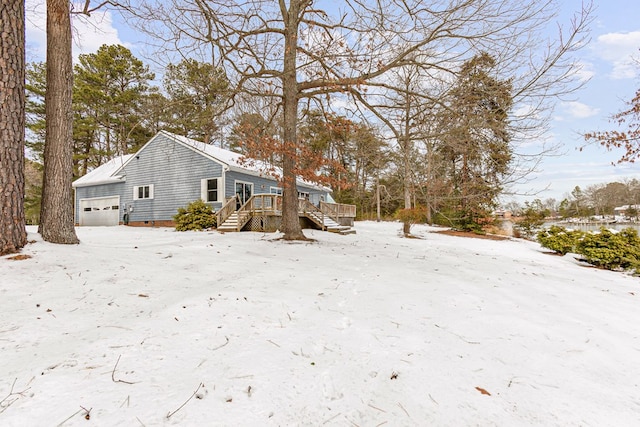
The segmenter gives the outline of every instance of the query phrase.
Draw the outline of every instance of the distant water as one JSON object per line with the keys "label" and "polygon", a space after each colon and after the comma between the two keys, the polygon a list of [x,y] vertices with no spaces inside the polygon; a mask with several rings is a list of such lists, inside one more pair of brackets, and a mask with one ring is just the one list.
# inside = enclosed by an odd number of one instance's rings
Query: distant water
{"label": "distant water", "polygon": [[640,233],[640,223],[621,223],[591,222],[583,223],[585,222],[551,222],[549,223],[545,223],[545,227],[548,227],[552,225],[556,225],[561,226],[568,229],[573,229],[585,231],[598,231],[602,227],[604,227],[611,230],[615,230],[619,231],[628,228],[633,228]]}

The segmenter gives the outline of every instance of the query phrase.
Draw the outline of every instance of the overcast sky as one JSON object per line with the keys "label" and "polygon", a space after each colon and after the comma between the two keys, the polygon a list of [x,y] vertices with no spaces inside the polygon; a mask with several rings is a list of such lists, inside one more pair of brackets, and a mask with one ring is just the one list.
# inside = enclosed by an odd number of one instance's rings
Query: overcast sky
{"label": "overcast sky", "polygon": [[[581,74],[588,82],[583,89],[576,93],[572,101],[558,102],[548,138],[551,144],[559,144],[561,149],[557,156],[546,158],[540,166],[540,171],[531,175],[532,181],[515,187],[515,191],[521,193],[537,193],[528,197],[518,196],[518,200],[555,198],[561,201],[576,185],[584,189],[590,185],[640,178],[640,168],[635,164],[612,165],[620,156],[621,152],[609,152],[598,146],[585,146],[581,134],[587,131],[610,129],[608,118],[625,107],[624,102],[631,99],[640,85],[639,77],[640,67],[633,64],[633,57],[640,58],[640,23],[637,18],[640,14],[640,3],[636,0],[595,0],[595,19],[591,29],[591,41],[578,54],[582,67]],[[122,44],[132,50],[135,55],[150,64],[144,53],[145,49],[142,37],[126,26],[118,16],[107,12],[94,12],[90,19],[74,19],[74,55],[94,52],[103,44]],[[45,38],[44,1],[27,0],[27,56],[29,61],[45,59]],[[561,18],[567,20],[572,12],[581,8],[581,0],[561,0],[563,11]]]}

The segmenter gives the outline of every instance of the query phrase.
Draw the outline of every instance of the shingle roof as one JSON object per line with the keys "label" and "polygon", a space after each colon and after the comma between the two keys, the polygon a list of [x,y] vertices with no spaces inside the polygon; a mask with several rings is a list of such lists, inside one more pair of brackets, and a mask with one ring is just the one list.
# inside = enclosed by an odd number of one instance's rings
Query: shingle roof
{"label": "shingle roof", "polygon": [[129,154],[114,158],[95,169],[73,182],[72,187],[80,187],[117,182],[121,181],[121,176],[115,175],[121,168],[134,154]]}
{"label": "shingle roof", "polygon": [[[165,131],[161,131],[148,142],[153,141],[157,136],[161,134],[210,157],[236,171],[269,178],[273,178],[273,175],[281,176],[281,169],[276,167],[271,167],[263,161],[247,159],[241,154],[195,140],[184,136],[178,135]],[[122,177],[117,175],[119,171],[135,154],[130,154],[115,158],[93,170],[73,183],[73,187],[79,187],[117,182],[121,181]],[[332,189],[298,178],[297,183],[331,192]],[[143,146],[139,151],[145,150]]]}

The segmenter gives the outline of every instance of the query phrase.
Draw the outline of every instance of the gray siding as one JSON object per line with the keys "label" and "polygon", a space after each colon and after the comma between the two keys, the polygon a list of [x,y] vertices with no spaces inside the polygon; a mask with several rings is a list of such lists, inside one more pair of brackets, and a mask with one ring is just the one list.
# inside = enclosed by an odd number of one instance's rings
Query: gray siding
{"label": "gray siding", "polygon": [[[224,176],[223,165],[207,157],[202,153],[191,149],[162,134],[158,134],[130,160],[118,174],[123,177],[124,182],[76,188],[76,223],[79,216],[79,199],[120,195],[120,208],[119,217],[121,222],[125,212],[129,212],[129,221],[135,222],[172,220],[178,209],[201,197],[201,180],[206,179],[223,177],[224,197],[228,198],[235,194],[235,181],[252,182],[254,194],[269,193],[271,187],[278,187],[277,180],[228,170]],[[153,199],[134,199],[133,187],[153,185]],[[299,186],[297,190],[310,192],[310,200],[317,205],[322,197],[326,198],[327,193],[307,186]],[[211,203],[213,210],[222,208],[222,202]]]}
{"label": "gray siding", "polygon": [[[270,192],[270,187],[279,187],[278,183],[275,179],[255,176],[253,175],[240,173],[236,171],[230,171],[226,173],[225,188],[226,197],[232,197],[235,193],[235,182],[240,181],[253,183],[253,194],[261,194]],[[319,204],[321,195],[326,199],[327,192],[318,190],[311,187],[300,185],[298,183],[298,191],[309,192],[310,194],[310,201],[315,204]]]}
{"label": "gray siding", "polygon": [[[178,209],[201,197],[201,179],[222,177],[222,165],[201,154],[182,145],[165,136],[160,133],[153,142],[145,147],[125,166],[123,174],[126,178],[121,206],[134,207],[129,216],[130,221],[172,220]],[[154,199],[133,199],[133,187],[153,184]],[[213,203],[212,208],[217,209],[221,208],[221,203]]]}
{"label": "gray siding", "polygon": [[119,215],[120,221],[122,221],[124,205],[123,199],[124,195],[125,183],[115,183],[83,187],[79,187],[75,189],[75,222],[79,223],[79,200],[101,197],[116,196],[120,196],[120,210]]}

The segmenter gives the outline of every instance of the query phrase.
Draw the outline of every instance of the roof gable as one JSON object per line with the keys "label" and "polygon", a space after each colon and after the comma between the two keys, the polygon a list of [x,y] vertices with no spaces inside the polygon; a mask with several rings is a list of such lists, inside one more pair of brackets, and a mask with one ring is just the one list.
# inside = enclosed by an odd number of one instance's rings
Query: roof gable
{"label": "roof gable", "polygon": [[[244,155],[183,136],[177,135],[167,131],[161,131],[154,136],[142,147],[136,153],[117,157],[102,165],[74,182],[73,187],[89,186],[122,181],[122,177],[117,175],[133,158],[138,156],[149,146],[154,143],[162,136],[176,142],[213,161],[220,164],[227,170],[232,170],[242,173],[261,177],[274,179],[273,174],[281,176],[282,172],[280,168],[270,166],[262,161],[249,159],[248,161],[243,161]],[[297,183],[330,192],[329,188],[298,178]],[[274,171],[272,174],[266,171]]]}
{"label": "roof gable", "polygon": [[108,161],[90,172],[79,178],[72,183],[72,187],[82,187],[86,186],[113,183],[122,181],[122,177],[117,175],[117,174],[122,168],[134,155],[130,154],[117,157]]}

